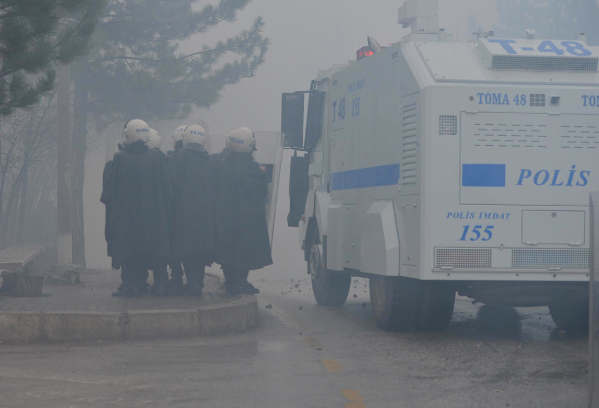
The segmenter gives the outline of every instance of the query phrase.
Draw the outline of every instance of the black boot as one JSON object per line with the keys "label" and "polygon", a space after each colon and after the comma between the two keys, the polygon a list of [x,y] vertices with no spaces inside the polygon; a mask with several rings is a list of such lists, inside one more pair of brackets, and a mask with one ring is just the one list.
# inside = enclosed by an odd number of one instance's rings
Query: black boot
{"label": "black boot", "polygon": [[254,291],[253,293],[255,294],[260,293],[259,289],[255,288],[255,286],[251,284],[251,283],[247,281],[242,281],[244,282],[239,282],[239,285]]}
{"label": "black boot", "polygon": [[149,291],[154,295],[161,297],[169,296],[170,292],[168,286],[168,274],[166,268],[166,264],[160,264],[153,269],[154,283]]}
{"label": "black boot", "polygon": [[249,274],[249,270],[240,270],[242,271],[238,271],[238,277],[236,280],[237,285],[241,286],[247,290],[241,293],[252,294],[256,294],[260,292],[260,291],[253,286],[248,280]]}
{"label": "black boot", "polygon": [[236,288],[237,286],[232,283],[234,282],[227,280],[225,283],[226,294],[230,296],[236,296],[241,294],[236,290]]}
{"label": "black boot", "polygon": [[256,294],[260,292],[258,289],[249,287],[244,285],[242,284],[244,283],[235,283],[228,287],[227,288],[227,293],[230,294],[234,295],[245,294]]}
{"label": "black boot", "polygon": [[189,282],[185,287],[185,291],[189,296],[200,297],[202,296],[202,292],[203,286],[200,282]]}
{"label": "black boot", "polygon": [[203,285],[205,264],[202,258],[199,254],[193,254],[183,259],[183,264],[187,278],[187,284],[185,287],[185,292],[190,296],[201,297]]}
{"label": "black boot", "polygon": [[123,291],[124,295],[122,295],[126,298],[131,298],[138,297],[139,295],[138,287],[135,285],[126,285]]}
{"label": "black boot", "polygon": [[138,282],[137,289],[140,296],[145,296],[149,295],[150,291],[150,285],[146,282],[148,281],[144,281],[139,283]]}
{"label": "black boot", "polygon": [[165,297],[169,295],[169,291],[167,287],[163,282],[159,281],[160,282],[156,282],[152,285],[150,289],[150,293],[156,296],[161,297]]}
{"label": "black boot", "polygon": [[187,273],[187,283],[184,287],[185,293],[190,296],[198,297],[203,295],[202,294],[203,283],[200,279],[196,271],[189,270]]}
{"label": "black boot", "polygon": [[168,288],[173,296],[180,296],[185,294],[185,287],[184,287],[182,279],[177,277],[175,277],[169,280]]}
{"label": "black boot", "polygon": [[226,289],[226,293],[230,296],[237,296],[243,294],[255,294],[259,293],[259,290],[255,288],[248,282],[251,287],[246,286],[243,281],[226,281],[225,284]]}
{"label": "black boot", "polygon": [[117,297],[123,297],[124,295],[125,284],[121,284],[117,290],[113,292],[112,291],[112,296]]}

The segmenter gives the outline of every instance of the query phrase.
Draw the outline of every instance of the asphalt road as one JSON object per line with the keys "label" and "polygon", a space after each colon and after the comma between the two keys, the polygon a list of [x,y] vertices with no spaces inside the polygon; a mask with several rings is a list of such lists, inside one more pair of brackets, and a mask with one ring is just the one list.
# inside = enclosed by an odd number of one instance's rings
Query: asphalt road
{"label": "asphalt road", "polygon": [[587,341],[585,335],[560,332],[554,326],[546,308],[498,310],[471,304],[467,299],[459,299],[450,328],[445,334],[381,332],[372,321],[366,280],[355,279],[347,306],[338,310],[315,306],[307,276],[297,271],[278,271],[274,269],[253,273],[253,280],[263,290],[259,296],[260,326],[246,334],[176,340],[134,341],[109,343],[0,345],[0,407],[20,408],[101,407],[192,407],[304,408],[313,407],[379,408],[553,407],[557,408],[586,407],[587,391]]}

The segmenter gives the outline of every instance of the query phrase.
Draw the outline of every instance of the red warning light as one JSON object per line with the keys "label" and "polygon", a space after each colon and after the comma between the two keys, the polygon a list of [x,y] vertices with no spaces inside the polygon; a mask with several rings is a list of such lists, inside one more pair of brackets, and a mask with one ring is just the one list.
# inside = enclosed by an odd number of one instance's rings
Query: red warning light
{"label": "red warning light", "polygon": [[374,55],[374,53],[369,46],[365,46],[363,47],[357,51],[357,59],[358,61],[364,58]]}

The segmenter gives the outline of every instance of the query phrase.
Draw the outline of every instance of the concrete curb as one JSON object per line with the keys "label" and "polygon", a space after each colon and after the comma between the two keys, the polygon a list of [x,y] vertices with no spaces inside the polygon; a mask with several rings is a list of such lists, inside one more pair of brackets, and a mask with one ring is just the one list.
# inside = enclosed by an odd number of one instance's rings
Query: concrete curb
{"label": "concrete curb", "polygon": [[227,303],[186,310],[151,310],[129,311],[124,313],[106,312],[14,312],[0,313],[0,341],[10,343],[46,340],[54,342],[69,342],[99,340],[117,340],[163,338],[172,338],[240,332],[256,326],[257,320],[257,298],[253,295],[244,295]]}

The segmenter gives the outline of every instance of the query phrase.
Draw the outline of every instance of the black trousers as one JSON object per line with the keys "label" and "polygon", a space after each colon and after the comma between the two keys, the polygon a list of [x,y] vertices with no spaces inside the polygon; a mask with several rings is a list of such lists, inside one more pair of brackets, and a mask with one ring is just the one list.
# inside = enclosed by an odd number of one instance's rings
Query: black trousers
{"label": "black trousers", "polygon": [[238,282],[247,282],[249,274],[249,270],[242,270],[231,266],[223,265],[222,267],[225,278],[227,284],[234,284]]}
{"label": "black trousers", "polygon": [[148,275],[145,258],[139,256],[135,256],[123,262],[121,266],[121,277],[124,285],[129,286],[134,286],[143,287],[146,283]]}
{"label": "black trousers", "polygon": [[182,283],[182,280],[184,273],[181,260],[171,260],[171,262],[169,263],[171,271],[171,277],[175,283]]}
{"label": "black trousers", "polygon": [[[158,258],[160,259],[153,259],[150,267],[153,272],[154,280],[154,284],[165,284],[168,280],[168,273],[167,269],[168,263],[166,259]],[[147,269],[146,272],[147,274]]]}
{"label": "black trousers", "polygon": [[183,257],[182,261],[185,272],[187,279],[187,285],[194,286],[199,283],[203,288],[203,283],[205,275],[205,271],[206,261],[202,254],[193,254]]}

